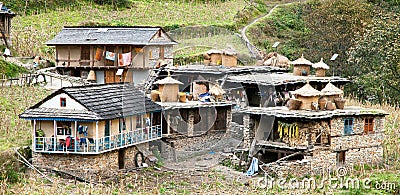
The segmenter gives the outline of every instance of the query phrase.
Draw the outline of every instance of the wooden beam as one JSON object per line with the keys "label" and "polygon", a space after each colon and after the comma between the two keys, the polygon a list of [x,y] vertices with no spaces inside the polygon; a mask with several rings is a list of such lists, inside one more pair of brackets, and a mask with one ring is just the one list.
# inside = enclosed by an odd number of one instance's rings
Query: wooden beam
{"label": "wooden beam", "polygon": [[54,141],[53,139],[54,144],[53,142],[54,147],[54,151],[56,151],[57,136],[57,124],[55,120],[53,120],[54,126]]}
{"label": "wooden beam", "polygon": [[36,149],[35,145],[36,139],[36,120],[34,120],[33,123],[33,133],[32,135],[33,139],[32,146],[32,151],[34,151],[35,153]]}
{"label": "wooden beam", "polygon": [[77,152],[77,121],[75,121],[74,126],[75,127],[74,132],[74,136],[73,136],[75,140],[74,141],[74,152]]}
{"label": "wooden beam", "polygon": [[95,141],[96,148],[96,152],[98,152],[99,148],[98,132],[98,121],[96,121],[96,127],[95,132],[96,136],[95,134],[96,140],[95,138],[96,142]]}
{"label": "wooden beam", "polygon": [[70,65],[70,59],[71,61],[70,56],[71,58],[70,54],[71,56],[70,46],[68,46],[68,63],[67,67],[71,66]]}

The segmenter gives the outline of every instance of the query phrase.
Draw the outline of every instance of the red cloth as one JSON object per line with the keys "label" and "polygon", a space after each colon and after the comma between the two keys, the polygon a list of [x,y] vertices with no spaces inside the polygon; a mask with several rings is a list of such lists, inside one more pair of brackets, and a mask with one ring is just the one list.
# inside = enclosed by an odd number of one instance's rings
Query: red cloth
{"label": "red cloth", "polygon": [[71,142],[71,137],[67,137],[66,140],[66,147],[68,148],[70,146]]}

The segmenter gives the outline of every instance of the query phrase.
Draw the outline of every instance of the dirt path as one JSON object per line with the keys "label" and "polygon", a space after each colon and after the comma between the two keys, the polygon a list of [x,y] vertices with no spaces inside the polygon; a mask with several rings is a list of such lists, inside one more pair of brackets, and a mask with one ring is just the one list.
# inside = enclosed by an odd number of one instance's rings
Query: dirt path
{"label": "dirt path", "polygon": [[262,19],[266,18],[266,17],[270,16],[277,7],[282,6],[293,4],[295,1],[293,2],[286,3],[282,4],[278,4],[276,5],[271,9],[270,9],[268,13],[259,17],[255,19],[251,22],[245,26],[240,30],[242,38],[246,43],[246,45],[253,56],[254,57],[261,57],[260,51],[262,51],[259,49],[251,43],[246,34],[248,28],[256,23]]}

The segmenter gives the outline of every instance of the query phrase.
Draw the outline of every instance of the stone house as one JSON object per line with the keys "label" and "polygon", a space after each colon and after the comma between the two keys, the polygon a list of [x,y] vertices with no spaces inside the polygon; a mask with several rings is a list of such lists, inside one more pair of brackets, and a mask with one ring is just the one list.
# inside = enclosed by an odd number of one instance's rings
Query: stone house
{"label": "stone house", "polygon": [[127,83],[117,83],[86,86],[66,87],[59,89],[35,105],[23,112],[19,117],[33,122],[32,136],[33,164],[42,167],[50,167],[73,172],[81,170],[99,170],[106,169],[110,171],[138,166],[142,162],[137,162],[137,147],[147,147],[149,142],[161,139],[162,135],[161,112],[161,107],[153,102],[131,84]]}
{"label": "stone house", "polygon": [[[317,111],[313,110],[289,110],[287,107],[279,106],[277,107],[266,107],[262,108],[250,107],[242,108],[237,112],[243,114],[244,138],[243,148],[249,149],[249,155],[259,158],[264,163],[270,163],[268,166],[279,175],[290,174],[300,176],[311,174],[312,169],[340,166],[352,166],[361,163],[381,163],[383,156],[383,135],[386,112],[379,110],[348,106],[343,109]],[[282,164],[271,163],[290,155]]]}
{"label": "stone house", "polygon": [[162,61],[172,65],[173,61],[172,50],[173,45],[178,44],[160,27],[66,27],[51,40],[45,43],[49,46],[54,46],[56,51],[56,66],[61,73],[73,76],[81,77],[86,79],[91,71],[96,74],[87,79],[94,80],[100,84],[104,83],[127,82],[142,83],[147,77],[149,70],[153,68]]}

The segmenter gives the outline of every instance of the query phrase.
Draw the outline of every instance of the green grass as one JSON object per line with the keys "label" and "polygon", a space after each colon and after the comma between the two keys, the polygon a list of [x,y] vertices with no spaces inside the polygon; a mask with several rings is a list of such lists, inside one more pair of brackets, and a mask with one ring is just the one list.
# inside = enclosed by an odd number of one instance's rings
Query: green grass
{"label": "green grass", "polygon": [[24,68],[20,66],[7,62],[2,59],[0,59],[0,80],[2,76],[4,76],[8,78],[12,78],[17,76],[19,73],[23,73],[28,71]]}
{"label": "green grass", "polygon": [[235,16],[239,11],[243,9],[246,3],[242,0],[233,0],[222,2],[198,2],[189,3],[185,1],[160,1],[151,0],[147,1],[135,1],[130,9],[115,10],[109,6],[102,6],[87,3],[83,4],[79,7],[64,8],[56,10],[51,10],[47,12],[35,15],[23,16],[18,16],[13,19],[13,43],[14,51],[23,56],[29,56],[39,54],[48,58],[54,58],[54,51],[43,44],[47,41],[50,40],[61,30],[63,26],[90,25],[132,26],[133,25],[161,26],[169,28],[174,28],[182,26],[199,25],[210,25],[230,27],[235,25]]}
{"label": "green grass", "polygon": [[280,42],[281,44],[278,48],[278,52],[286,56],[291,60],[297,59],[299,54],[304,50],[300,45],[299,42],[309,31],[305,26],[304,20],[302,18],[302,11],[301,4],[297,3],[292,4],[284,6],[277,7],[271,15],[260,20],[256,23],[249,27],[247,34],[251,42],[252,42],[259,48],[269,52],[273,51],[272,46],[274,42]]}
{"label": "green grass", "polygon": [[0,152],[13,148],[17,147],[30,145],[32,136],[32,130],[29,121],[19,119],[18,115],[28,108],[47,96],[50,92],[41,88],[35,87],[22,87],[15,86],[9,87],[0,88]]}

